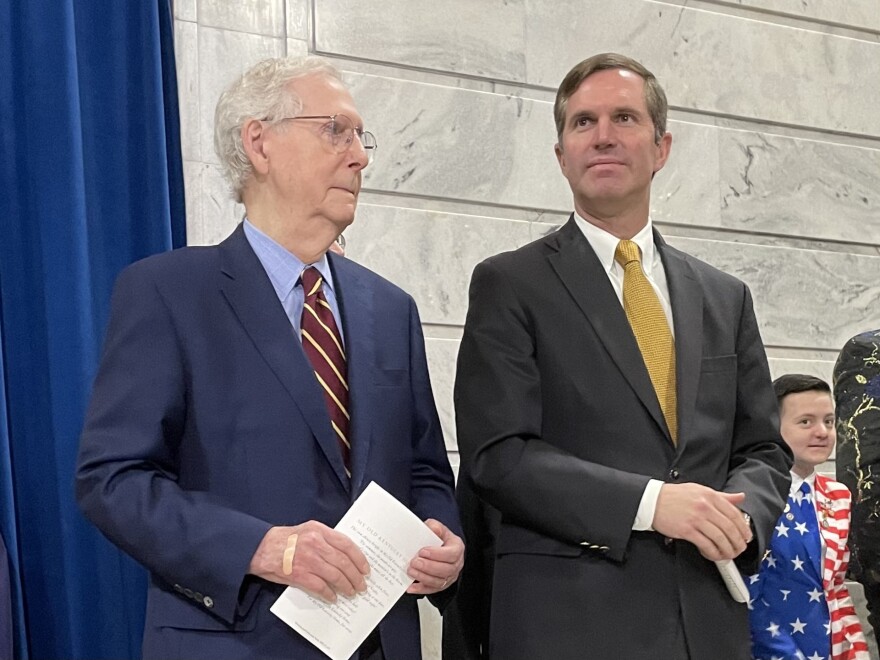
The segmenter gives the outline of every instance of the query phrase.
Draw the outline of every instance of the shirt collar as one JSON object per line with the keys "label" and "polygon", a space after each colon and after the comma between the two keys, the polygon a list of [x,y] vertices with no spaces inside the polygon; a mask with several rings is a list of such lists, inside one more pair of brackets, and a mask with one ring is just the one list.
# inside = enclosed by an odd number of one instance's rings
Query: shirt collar
{"label": "shirt collar", "polygon": [[326,251],[318,261],[312,264],[305,264],[296,256],[258,228],[245,217],[244,224],[244,232],[249,242],[263,265],[279,299],[285,301],[297,284],[304,269],[309,266],[315,266],[321,275],[324,283],[333,292],[333,278]]}
{"label": "shirt collar", "polygon": [[802,484],[806,481],[809,485],[812,492],[815,492],[815,482],[816,472],[814,471],[805,478],[798,475],[792,471],[790,473],[792,482],[789,495],[792,496],[799,490]]}
{"label": "shirt collar", "polygon": [[[620,239],[612,234],[589,222],[575,212],[574,214],[575,222],[587,239],[607,273],[611,273],[615,266],[615,252]],[[631,240],[637,244],[641,251],[643,268],[647,272],[653,268],[657,254],[653,238],[652,221],[649,216],[646,224]]]}

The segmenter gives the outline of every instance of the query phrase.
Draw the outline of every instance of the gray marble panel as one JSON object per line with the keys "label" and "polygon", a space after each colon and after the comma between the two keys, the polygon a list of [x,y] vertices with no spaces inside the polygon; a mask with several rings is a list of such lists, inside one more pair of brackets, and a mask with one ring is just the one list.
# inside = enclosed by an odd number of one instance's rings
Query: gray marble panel
{"label": "gray marble panel", "polygon": [[311,5],[310,0],[286,0],[286,36],[290,39],[308,40],[310,37],[310,25]]}
{"label": "gray marble panel", "polygon": [[550,104],[515,97],[368,75],[349,74],[346,78],[365,121],[377,137],[379,148],[375,162],[365,171],[365,185],[372,189],[537,208],[571,207],[571,195],[557,165],[553,150],[555,139]]}
{"label": "gray marble panel", "polygon": [[199,21],[201,25],[235,31],[278,37],[283,37],[285,31],[284,0],[236,0],[232,3],[228,0],[199,0]]}
{"label": "gray marble panel", "polygon": [[[369,75],[349,74],[345,76],[368,126],[378,136],[379,148],[375,162],[365,171],[365,186],[373,190],[567,212],[572,208],[571,193],[552,152],[555,141],[551,103],[511,96]],[[720,222],[718,192],[718,141],[716,128],[687,122],[670,122],[674,140],[671,160],[656,179],[651,211],[659,221],[717,226]]]}
{"label": "gray marble panel", "polygon": [[457,481],[460,464],[460,456],[457,451],[455,452],[448,452],[448,457],[452,468],[454,473]]}
{"label": "gray marble panel", "polygon": [[200,141],[203,162],[218,163],[213,147],[213,117],[216,104],[222,91],[239,76],[256,63],[266,58],[284,56],[285,40],[276,38],[204,27],[199,27],[199,73]]}
{"label": "gray marble panel", "polygon": [[287,38],[286,41],[286,57],[300,57],[308,55],[309,50],[307,41]]}
{"label": "gray marble panel", "polygon": [[671,244],[743,280],[750,287],[764,342],[772,346],[789,346],[836,350],[861,329],[880,320],[880,284],[877,279],[880,268],[880,258],[830,252],[675,237],[668,240]]}
{"label": "gray marble panel", "polygon": [[425,68],[520,82],[525,80],[526,0],[449,0],[431,5],[429,12],[425,4],[408,0],[387,0],[380,5],[359,0],[315,0],[315,37],[316,51],[378,61],[390,61],[408,67]]}
{"label": "gray marble panel", "polygon": [[880,150],[736,130],[721,130],[719,134],[721,158],[721,220],[723,226],[739,230],[874,244],[880,244]]}
{"label": "gray marble panel", "polygon": [[429,369],[434,396],[447,449],[452,450],[457,448],[453,396],[453,390],[459,342],[457,339],[446,339],[426,337],[426,347]]}
{"label": "gray marble panel", "polygon": [[425,598],[421,598],[418,602],[420,620],[422,660],[441,660],[441,633],[442,619],[438,610]]}
{"label": "gray marble panel", "polygon": [[[172,6],[174,18],[181,21],[186,21],[195,22],[197,19],[197,7],[196,0],[173,0]],[[177,29],[176,24],[174,29]]]}
{"label": "gray marble panel", "polygon": [[621,0],[615,3],[589,3],[601,8],[601,20],[596,20],[596,11],[584,11],[584,0],[529,0],[529,23],[526,52],[528,71],[526,83],[556,88],[570,67],[585,57],[604,51],[621,51],[641,61],[659,77],[672,105],[749,118],[880,136],[880,87],[872,82],[880,77],[880,45],[875,41],[853,39],[681,6],[638,0]]}
{"label": "gray marble panel", "polygon": [[771,378],[775,379],[782,375],[795,373],[811,375],[822,379],[831,384],[832,380],[832,374],[834,365],[834,361],[820,361],[779,358],[770,356],[768,359],[771,374]]}
{"label": "gray marble panel", "polygon": [[719,130],[714,127],[686,122],[670,121],[666,129],[673,135],[672,147],[669,159],[663,170],[656,174],[652,184],[651,201],[651,215],[654,222],[714,227],[720,225],[719,208]]}
{"label": "gray marble panel", "polygon": [[244,212],[244,206],[233,202],[218,165],[199,163],[196,169],[199,179],[198,185],[201,187],[200,202],[196,217],[187,217],[187,244],[192,245],[210,245],[217,244],[228,236],[242,219]]}
{"label": "gray marble panel", "polygon": [[467,304],[467,293],[473,267],[489,255],[521,246],[530,240],[530,223],[488,217],[457,215],[387,206],[361,204],[355,222],[345,233],[348,241],[347,255],[382,275],[412,294],[418,304],[422,323],[463,325]]}
{"label": "gray marble panel", "polygon": [[875,0],[847,0],[843,2],[830,2],[826,0],[736,0],[736,4],[810,19],[875,30],[880,30],[880,8]]}
{"label": "gray marble panel", "polygon": [[187,244],[193,244],[194,234],[201,230],[201,212],[203,199],[201,171],[204,166],[201,162],[183,160],[183,173],[185,193],[185,204],[187,235]]}
{"label": "gray marble panel", "polygon": [[178,90],[181,148],[183,160],[201,161],[201,153],[199,135],[199,123],[200,115],[198,89],[199,72],[198,43],[198,26],[194,23],[176,20],[174,24],[174,42]]}

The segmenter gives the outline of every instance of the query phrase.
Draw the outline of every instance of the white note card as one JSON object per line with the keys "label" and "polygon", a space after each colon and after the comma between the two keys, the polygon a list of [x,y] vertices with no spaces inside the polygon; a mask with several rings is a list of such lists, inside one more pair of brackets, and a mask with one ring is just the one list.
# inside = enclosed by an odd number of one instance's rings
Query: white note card
{"label": "white note card", "polygon": [[297,588],[288,587],[269,610],[334,660],[348,660],[413,582],[406,572],[410,562],[422,547],[442,545],[441,540],[413,513],[375,482],[371,482],[334,529],[350,537],[364,554],[372,570],[366,579],[368,590],[350,599],[340,595],[334,604],[326,603]]}

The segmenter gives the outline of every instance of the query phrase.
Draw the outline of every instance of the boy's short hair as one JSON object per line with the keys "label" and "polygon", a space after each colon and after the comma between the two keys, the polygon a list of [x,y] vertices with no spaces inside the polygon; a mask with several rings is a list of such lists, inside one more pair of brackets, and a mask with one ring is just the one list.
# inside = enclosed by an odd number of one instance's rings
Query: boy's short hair
{"label": "boy's short hair", "polygon": [[814,391],[823,392],[831,395],[831,389],[828,383],[820,378],[804,374],[785,374],[776,379],[772,383],[779,407],[781,408],[784,398],[789,395],[805,392]]}

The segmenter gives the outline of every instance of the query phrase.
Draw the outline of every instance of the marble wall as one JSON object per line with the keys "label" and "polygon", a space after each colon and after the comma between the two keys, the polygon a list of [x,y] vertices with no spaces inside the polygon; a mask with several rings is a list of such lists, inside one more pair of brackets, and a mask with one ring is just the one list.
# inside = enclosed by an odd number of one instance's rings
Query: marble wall
{"label": "marble wall", "polygon": [[[438,0],[429,9],[411,0],[386,0],[380,4],[349,0],[175,0],[175,21],[190,244],[214,244],[237,224],[242,211],[227,195],[212,148],[213,107],[223,86],[264,56],[324,54],[344,71],[363,116],[380,143],[377,158],[367,171],[358,219],[347,233],[349,256],[390,278],[414,295],[422,313],[432,377],[451,461],[457,463],[451,391],[471,268],[484,257],[525,244],[564,222],[571,208],[570,194],[553,157],[552,101],[557,84],[571,65],[591,54],[611,49],[637,57],[657,74],[670,99],[671,161],[655,180],[651,214],[671,243],[740,277],[750,285],[773,373],[803,371],[829,378],[838,348],[855,332],[880,327],[880,111],[880,8],[876,0],[690,0]],[[438,658],[437,620],[433,613],[425,618],[425,658]]]}

